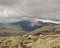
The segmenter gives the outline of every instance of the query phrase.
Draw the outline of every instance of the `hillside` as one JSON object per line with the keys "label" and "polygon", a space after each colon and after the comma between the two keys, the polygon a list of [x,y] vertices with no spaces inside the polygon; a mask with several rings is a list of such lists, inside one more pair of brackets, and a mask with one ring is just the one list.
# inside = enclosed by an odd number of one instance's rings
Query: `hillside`
{"label": "hillside", "polygon": [[[34,30],[29,32],[25,32],[21,27],[20,29],[20,26],[14,23],[15,24],[5,24],[0,26],[0,48],[60,48],[60,25],[58,24],[59,25],[54,25],[50,26],[52,25],[44,26],[43,26]],[[33,27],[35,25],[34,23]],[[22,36],[21,37],[21,35],[22,35]],[[44,46],[43,47],[43,45],[44,45]]]}
{"label": "hillside", "polygon": [[16,35],[14,36],[18,35],[22,35],[26,33],[26,32],[23,31],[22,28],[21,28],[17,25],[16,27],[15,25],[3,24],[4,25],[0,25],[0,36],[11,36],[12,34],[12,36]]}
{"label": "hillside", "polygon": [[[16,35],[19,36],[19,35],[23,35],[27,33],[32,32],[33,34],[34,30],[37,30],[38,29],[40,30],[40,28],[44,27],[44,26],[54,26],[54,25],[58,25],[54,23],[48,23],[46,22],[44,23],[45,22],[37,21],[37,22],[24,21],[24,20],[19,22],[14,22],[14,23],[5,23],[5,24],[2,24],[0,23],[0,36],[10,36],[10,35],[15,35],[16,36]],[[42,30],[42,29],[41,30]]]}
{"label": "hillside", "polygon": [[37,29],[27,34],[30,35],[28,34],[35,35],[39,35],[42,34],[43,35],[50,34],[48,35],[53,34],[60,34],[60,25],[57,25],[53,26],[45,26]]}
{"label": "hillside", "polygon": [[30,39],[27,37],[20,36],[16,36],[4,37],[0,37],[0,48],[60,48],[60,34],[57,34],[53,35],[47,35],[35,36],[31,36],[34,37]]}

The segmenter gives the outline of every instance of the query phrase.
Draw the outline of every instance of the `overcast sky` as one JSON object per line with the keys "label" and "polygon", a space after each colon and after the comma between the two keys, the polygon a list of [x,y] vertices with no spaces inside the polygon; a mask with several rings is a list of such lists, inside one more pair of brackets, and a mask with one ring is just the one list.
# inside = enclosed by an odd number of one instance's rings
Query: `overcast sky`
{"label": "overcast sky", "polygon": [[31,18],[34,18],[37,19],[35,18],[39,19],[37,18],[42,19],[47,19],[51,20],[58,21],[60,22],[60,0],[0,0],[0,22],[12,22],[19,21],[23,19],[29,19],[29,17],[32,21],[33,19]]}

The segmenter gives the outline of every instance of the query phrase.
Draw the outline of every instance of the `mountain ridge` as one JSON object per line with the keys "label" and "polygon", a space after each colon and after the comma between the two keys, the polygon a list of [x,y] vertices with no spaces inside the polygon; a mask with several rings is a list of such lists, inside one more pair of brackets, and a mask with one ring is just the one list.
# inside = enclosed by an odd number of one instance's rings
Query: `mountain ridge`
{"label": "mountain ridge", "polygon": [[46,22],[44,23],[40,21],[36,22],[32,22],[23,20],[23,21],[11,23],[5,24],[1,24],[0,27],[0,35],[3,34],[2,36],[8,35],[12,34],[10,35],[23,35],[27,33],[27,34],[31,32],[33,33],[33,31],[41,28],[47,26],[54,26],[58,24],[52,23],[48,23]]}

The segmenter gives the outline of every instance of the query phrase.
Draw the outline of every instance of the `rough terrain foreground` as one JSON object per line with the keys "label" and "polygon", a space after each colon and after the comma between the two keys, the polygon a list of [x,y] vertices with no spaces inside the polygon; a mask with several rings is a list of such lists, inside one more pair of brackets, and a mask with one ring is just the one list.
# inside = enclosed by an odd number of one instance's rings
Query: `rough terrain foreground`
{"label": "rough terrain foreground", "polygon": [[60,34],[56,34],[54,35],[44,35],[36,36],[32,35],[26,36],[16,36],[4,37],[0,37],[0,48],[60,48]]}

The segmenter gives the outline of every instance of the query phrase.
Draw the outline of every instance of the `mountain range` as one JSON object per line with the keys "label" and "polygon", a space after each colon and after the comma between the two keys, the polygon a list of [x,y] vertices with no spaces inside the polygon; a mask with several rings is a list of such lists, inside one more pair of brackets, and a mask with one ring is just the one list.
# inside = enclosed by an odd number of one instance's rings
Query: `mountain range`
{"label": "mountain range", "polygon": [[0,23],[0,36],[4,36],[17,35],[22,35],[27,33],[34,32],[36,30],[41,28],[45,26],[53,26],[58,24],[48,22],[44,22],[46,23],[40,21],[32,22],[24,20],[23,21],[11,23],[6,23],[4,24]]}

